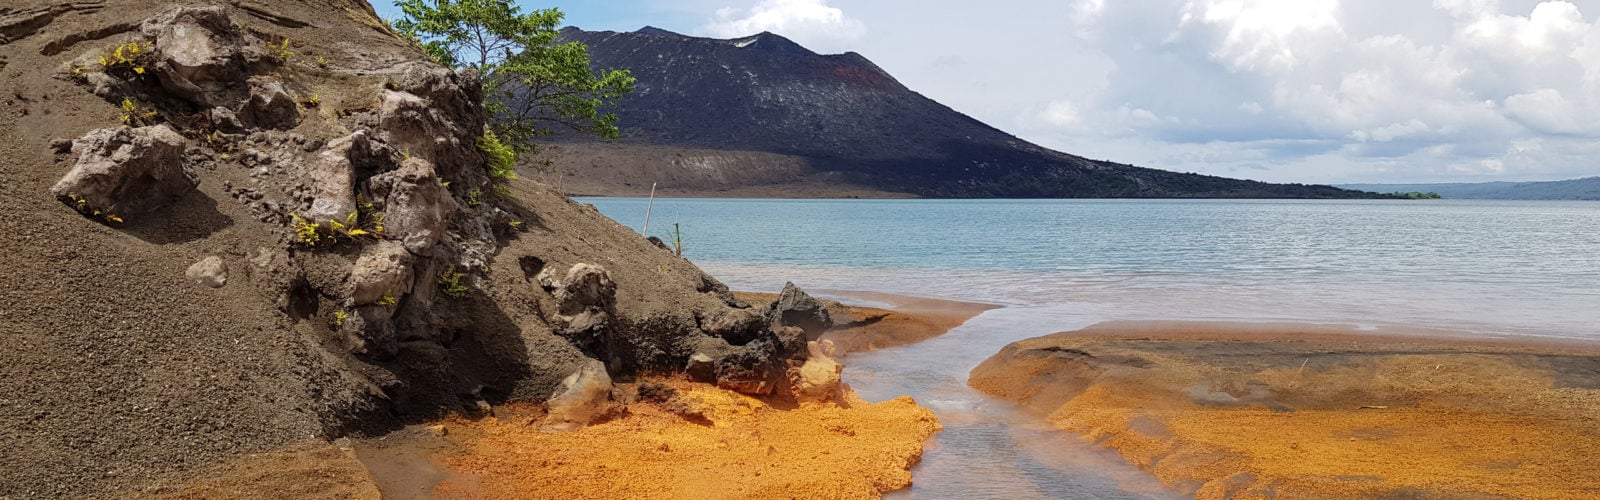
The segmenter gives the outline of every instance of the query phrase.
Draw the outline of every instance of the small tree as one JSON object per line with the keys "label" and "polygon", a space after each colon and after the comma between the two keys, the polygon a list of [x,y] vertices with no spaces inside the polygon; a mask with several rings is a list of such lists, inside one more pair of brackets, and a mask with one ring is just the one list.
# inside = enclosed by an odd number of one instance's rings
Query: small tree
{"label": "small tree", "polygon": [[557,126],[606,138],[618,138],[616,116],[601,109],[631,91],[636,81],[627,70],[591,71],[588,47],[578,42],[557,43],[558,27],[564,16],[558,9],[542,9],[523,14],[511,0],[397,0],[404,17],[394,22],[396,29],[419,42],[432,58],[456,69],[476,69],[481,75],[493,134],[520,153],[534,151],[534,139],[553,133]]}

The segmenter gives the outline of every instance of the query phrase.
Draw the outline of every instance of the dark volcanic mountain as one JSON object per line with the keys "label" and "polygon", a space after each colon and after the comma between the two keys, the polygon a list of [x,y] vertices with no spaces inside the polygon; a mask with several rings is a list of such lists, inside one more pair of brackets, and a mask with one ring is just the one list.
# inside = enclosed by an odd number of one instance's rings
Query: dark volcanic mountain
{"label": "dark volcanic mountain", "polygon": [[839,193],[828,186],[931,197],[1234,197],[1351,198],[1375,195],[1325,186],[1283,185],[1158,170],[1087,159],[1046,149],[1010,135],[916,93],[859,54],[819,55],[783,37],[768,33],[730,40],[691,37],[649,27],[633,32],[589,32],[570,27],[562,38],[588,44],[595,68],[628,68],[639,80],[638,89],[617,107],[624,136],[619,145],[569,136],[558,137],[555,160],[567,170],[568,192],[610,194],[635,191],[655,181],[682,192],[742,191],[761,186],[809,186],[824,195]]}

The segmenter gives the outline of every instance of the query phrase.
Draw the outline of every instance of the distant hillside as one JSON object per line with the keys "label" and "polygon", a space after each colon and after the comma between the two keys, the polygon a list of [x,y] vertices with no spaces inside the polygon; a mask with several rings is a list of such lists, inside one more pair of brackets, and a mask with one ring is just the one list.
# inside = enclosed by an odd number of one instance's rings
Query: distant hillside
{"label": "distant hillside", "polygon": [[767,33],[731,40],[690,37],[648,27],[635,32],[589,32],[568,27],[562,38],[588,44],[595,68],[628,68],[639,81],[637,90],[617,107],[624,136],[620,143],[605,143],[578,136],[559,136],[551,157],[560,171],[551,178],[569,192],[588,194],[638,194],[658,181],[668,193],[702,195],[751,193],[795,196],[908,195],[931,197],[1040,197],[1361,198],[1376,195],[1323,186],[1273,184],[1136,167],[1060,153],[1023,141],[920,95],[859,54],[819,55],[783,37]]}
{"label": "distant hillside", "polygon": [[1347,189],[1378,192],[1434,192],[1446,199],[1492,199],[1515,200],[1600,200],[1600,177],[1587,177],[1576,179],[1557,181],[1535,182],[1442,183],[1432,184],[1351,184],[1339,186]]}

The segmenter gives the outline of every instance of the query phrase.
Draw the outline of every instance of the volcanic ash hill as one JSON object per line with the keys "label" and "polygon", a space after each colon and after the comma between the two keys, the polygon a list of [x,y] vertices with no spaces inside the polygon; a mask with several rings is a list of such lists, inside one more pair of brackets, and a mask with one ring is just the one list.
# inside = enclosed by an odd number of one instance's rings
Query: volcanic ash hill
{"label": "volcanic ash hill", "polygon": [[[388,29],[363,0],[201,2],[24,0],[0,7],[0,74],[4,74],[0,130],[0,252],[9,258],[0,306],[0,498],[103,495],[142,488],[220,461],[312,440],[387,430],[447,414],[474,414],[493,404],[560,397],[566,418],[585,421],[589,402],[602,407],[612,381],[625,382],[639,372],[672,373],[694,366],[698,379],[745,392],[787,399],[818,332],[785,325],[785,311],[752,309],[691,264],[584,206],[534,184],[491,181],[476,142],[485,126],[476,77],[443,69]],[[797,289],[790,304],[805,304]]]}
{"label": "volcanic ash hill", "polygon": [[689,37],[650,27],[634,32],[589,32],[568,27],[561,37],[589,45],[594,67],[629,69],[638,80],[638,88],[615,108],[624,137],[617,143],[564,135],[548,157],[557,160],[549,181],[569,193],[643,196],[655,181],[669,194],[797,197],[876,196],[971,197],[1190,197],[1357,198],[1375,195],[1323,186],[1283,185],[1163,171],[1089,159],[1053,151],[1023,141],[916,93],[860,54],[820,55],[771,32],[730,40]]}

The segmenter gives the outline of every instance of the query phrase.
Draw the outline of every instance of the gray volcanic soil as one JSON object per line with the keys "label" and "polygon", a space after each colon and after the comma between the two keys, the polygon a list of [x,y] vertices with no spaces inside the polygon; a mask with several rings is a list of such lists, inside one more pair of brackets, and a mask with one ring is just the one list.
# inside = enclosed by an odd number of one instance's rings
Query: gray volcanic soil
{"label": "gray volcanic soil", "polygon": [[[514,182],[509,200],[492,196],[473,139],[482,128],[471,80],[442,70],[385,28],[363,0],[295,0],[207,2],[21,0],[0,7],[0,251],[8,259],[0,299],[0,498],[103,495],[181,481],[208,463],[355,434],[377,435],[411,422],[510,401],[543,401],[584,359],[601,359],[623,381],[639,371],[677,371],[697,351],[761,363],[780,353],[765,321],[747,331],[708,333],[701,320],[750,312],[717,281],[587,207],[528,181]],[[98,129],[118,127],[122,97],[150,106],[184,138],[183,168],[198,179],[198,187],[152,213],[128,213],[120,225],[83,216],[49,191],[85,151],[54,147]],[[72,77],[74,65],[87,65],[120,43],[141,38],[141,23],[179,5],[220,7],[239,34],[245,63],[219,82],[226,91],[191,96],[153,78],[159,68],[101,86]],[[353,198],[352,188],[317,184],[330,175],[318,157],[354,133],[367,135],[372,153],[356,166],[355,192],[382,193],[378,180],[421,169],[426,175],[393,181],[425,192],[437,183],[444,198],[368,197],[390,213],[388,242],[365,238],[312,248],[295,242],[289,218],[330,197]],[[296,118],[270,127],[254,123],[208,140],[208,122],[247,96],[226,94],[280,82],[295,99]],[[617,291],[583,313],[596,322],[576,325],[568,305],[534,279],[548,268],[557,280],[578,262],[604,266]],[[404,241],[395,306],[364,304],[350,290],[363,284],[358,258]],[[211,289],[185,278],[185,269],[211,255],[229,268],[226,286]],[[461,270],[470,289],[459,299],[438,293],[437,276],[445,268]],[[442,212],[443,231],[415,228],[417,212]],[[428,106],[396,121],[384,117],[409,99]],[[265,55],[284,39],[293,55],[274,63]],[[434,127],[421,137],[448,141],[418,144],[410,127]],[[335,327],[334,314],[345,311],[353,318]],[[730,345],[721,334],[738,334],[742,346]]]}

